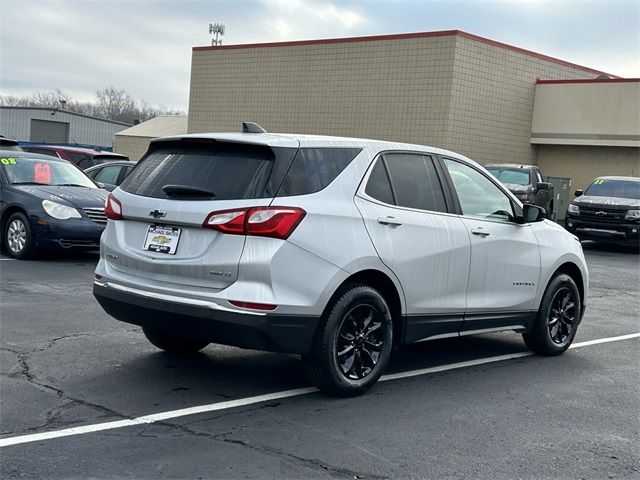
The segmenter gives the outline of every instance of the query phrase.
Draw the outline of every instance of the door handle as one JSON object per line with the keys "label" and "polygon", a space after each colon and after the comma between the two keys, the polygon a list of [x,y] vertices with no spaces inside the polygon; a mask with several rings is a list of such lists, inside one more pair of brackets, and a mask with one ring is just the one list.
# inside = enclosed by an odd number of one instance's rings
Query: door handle
{"label": "door handle", "polygon": [[477,235],[485,237],[491,234],[489,233],[491,232],[486,231],[481,227],[476,227],[471,229],[471,233],[475,235]]}
{"label": "door handle", "polygon": [[383,225],[399,226],[403,224],[394,218],[396,217],[388,216],[386,217],[378,217],[377,222]]}

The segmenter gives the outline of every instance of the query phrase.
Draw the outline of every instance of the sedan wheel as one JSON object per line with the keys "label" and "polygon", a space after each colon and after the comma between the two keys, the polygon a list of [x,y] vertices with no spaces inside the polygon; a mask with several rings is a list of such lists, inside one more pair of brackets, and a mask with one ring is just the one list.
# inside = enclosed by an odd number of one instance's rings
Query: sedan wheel
{"label": "sedan wheel", "polygon": [[6,225],[4,237],[6,247],[8,255],[17,259],[25,259],[32,256],[34,250],[33,239],[30,226],[27,217],[21,213],[14,213],[9,219]]}

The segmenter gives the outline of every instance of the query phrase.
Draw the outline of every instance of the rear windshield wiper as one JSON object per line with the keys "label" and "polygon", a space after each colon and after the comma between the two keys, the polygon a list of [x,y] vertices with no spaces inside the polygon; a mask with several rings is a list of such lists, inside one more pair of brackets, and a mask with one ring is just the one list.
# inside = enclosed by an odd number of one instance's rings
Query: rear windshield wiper
{"label": "rear windshield wiper", "polygon": [[63,183],[61,184],[55,184],[51,186],[73,186],[78,187],[91,188],[85,185],[70,183]]}
{"label": "rear windshield wiper", "polygon": [[201,188],[192,186],[180,185],[166,185],[161,188],[169,197],[185,196],[186,197],[204,197],[211,198],[215,197],[214,192]]}

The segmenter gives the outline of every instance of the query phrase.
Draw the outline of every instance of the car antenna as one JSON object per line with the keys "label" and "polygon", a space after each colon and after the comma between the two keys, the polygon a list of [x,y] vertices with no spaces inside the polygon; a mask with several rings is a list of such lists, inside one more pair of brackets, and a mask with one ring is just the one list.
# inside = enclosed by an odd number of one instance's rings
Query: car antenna
{"label": "car antenna", "polygon": [[258,124],[254,122],[242,122],[242,132],[245,133],[267,133],[267,131],[262,127]]}

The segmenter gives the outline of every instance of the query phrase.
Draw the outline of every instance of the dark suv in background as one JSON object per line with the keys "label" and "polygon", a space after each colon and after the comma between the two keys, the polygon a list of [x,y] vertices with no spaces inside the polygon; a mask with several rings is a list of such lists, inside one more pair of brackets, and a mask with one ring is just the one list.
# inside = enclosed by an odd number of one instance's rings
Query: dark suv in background
{"label": "dark suv in background", "polygon": [[636,177],[614,176],[603,176],[595,179],[585,190],[576,190],[575,194],[577,198],[569,205],[566,217],[566,229],[583,240],[587,239],[606,243],[611,243],[634,246],[640,246],[640,178]]}
{"label": "dark suv in background", "polygon": [[126,161],[130,159],[127,156],[111,152],[106,152],[88,148],[51,145],[26,145],[22,147],[24,151],[46,155],[64,159],[69,161],[84,170],[93,166],[112,161]]}
{"label": "dark suv in background", "polygon": [[552,184],[544,181],[539,168],[534,165],[500,164],[489,164],[484,167],[501,182],[524,203],[537,205],[545,209],[548,218],[551,218],[553,211],[553,202],[554,192]]}

